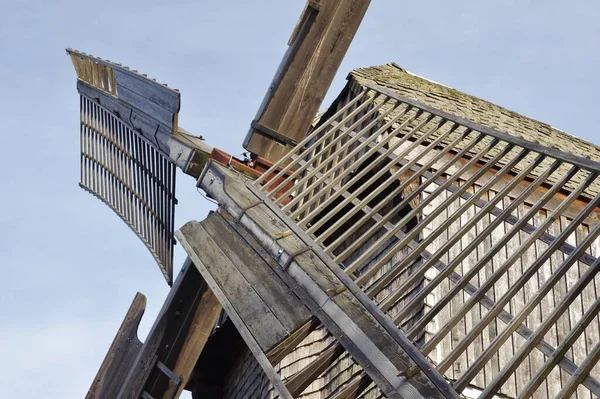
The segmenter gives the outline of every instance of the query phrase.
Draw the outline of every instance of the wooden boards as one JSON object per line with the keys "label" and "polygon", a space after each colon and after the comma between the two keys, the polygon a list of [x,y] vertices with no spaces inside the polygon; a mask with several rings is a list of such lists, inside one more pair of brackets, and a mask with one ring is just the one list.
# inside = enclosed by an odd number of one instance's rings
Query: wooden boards
{"label": "wooden boards", "polygon": [[218,301],[191,262],[187,261],[169,294],[144,344],[137,337],[137,329],[145,308],[146,298],[138,293],[85,399],[137,399],[141,396],[147,398],[164,398],[177,399],[186,385],[222,310]]}
{"label": "wooden boards", "polygon": [[[274,162],[280,159],[289,149],[289,144],[300,141],[308,131],[328,89],[344,57],[370,3],[370,0],[321,0],[319,3],[310,0],[290,41],[290,48],[284,57],[281,65],[257,115],[255,127],[251,128],[244,142],[244,147],[253,153]],[[287,140],[280,140],[282,135]]]}
{"label": "wooden boards", "polygon": [[103,399],[114,398],[123,384],[128,372],[132,366],[142,346],[142,342],[137,338],[137,330],[146,306],[146,297],[139,293],[137,293],[122,323],[92,384],[86,396],[86,399]]}
{"label": "wooden boards", "polygon": [[283,222],[287,218],[268,206],[230,171],[211,162],[201,179],[201,187],[217,200],[225,210],[251,233],[295,282],[294,291],[349,353],[358,364],[365,370],[386,396],[396,398],[412,395],[427,397],[457,397],[444,380],[431,369],[429,364],[400,332],[362,292],[338,266],[324,260],[327,256],[298,232],[291,221]]}
{"label": "wooden boards", "polygon": [[176,234],[178,239],[221,303],[232,321],[259,362],[273,385],[283,397],[291,398],[265,354],[299,330],[312,316],[300,300],[269,266],[255,249],[219,214],[213,213],[202,223],[192,221],[183,226]]}

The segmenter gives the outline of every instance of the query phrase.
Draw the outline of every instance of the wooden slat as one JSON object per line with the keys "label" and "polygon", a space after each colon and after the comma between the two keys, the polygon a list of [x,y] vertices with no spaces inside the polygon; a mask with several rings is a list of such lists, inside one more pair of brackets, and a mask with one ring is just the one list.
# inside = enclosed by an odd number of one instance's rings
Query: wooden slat
{"label": "wooden slat", "polygon": [[176,201],[173,182],[175,176],[175,169],[162,170],[157,166],[171,162],[118,118],[103,107],[85,96],[82,96],[81,121],[81,155],[82,169],[80,186],[104,202],[132,228],[148,248],[161,268],[166,280],[170,284],[172,280],[173,214]]}
{"label": "wooden slat", "polygon": [[250,349],[274,386],[282,397],[291,399],[292,397],[283,384],[265,355],[267,351],[288,335],[285,329],[257,294],[213,240],[199,222],[190,222],[177,231],[177,238],[205,279]]}
{"label": "wooden slat", "polygon": [[[477,334],[481,331],[481,327],[485,326],[507,303],[512,297],[522,286],[545,262],[560,246],[581,222],[581,220],[576,220],[567,229],[563,230],[554,243],[540,256],[536,260],[519,278],[516,284],[512,285],[507,292],[470,332],[468,336],[460,344],[465,345]],[[458,390],[462,390],[476,373],[489,358],[492,351],[495,351],[507,336],[515,330],[511,326],[520,324],[524,319],[520,314],[492,343],[455,384]],[[585,189],[590,184],[596,179],[597,173],[590,173],[587,179],[580,185],[578,189],[572,192],[564,202],[565,206],[557,208],[538,228],[538,232],[546,229],[553,220],[558,216],[571,200],[578,197]],[[534,234],[528,238],[517,251],[513,253],[507,261],[496,273],[499,274],[506,270],[508,266],[522,255],[524,250],[538,237]],[[580,219],[584,218],[590,210],[594,208],[600,204],[600,194],[596,199],[588,204],[588,208],[580,217]],[[494,277],[490,277],[480,289],[484,289],[495,281]],[[576,260],[579,256],[577,256],[580,249],[570,255],[570,259]],[[452,355],[444,360],[444,365],[451,359]],[[584,248],[579,255],[580,255],[586,250]],[[534,302],[533,301],[527,306],[531,306]]]}
{"label": "wooden slat", "polygon": [[[336,144],[346,138],[341,133],[339,136],[313,154],[311,154],[311,160],[302,165],[291,173],[290,175],[275,188],[268,188],[272,191],[277,192],[287,184],[293,182],[296,177],[300,175],[309,167],[314,165],[320,155],[324,154]],[[360,131],[369,131],[378,123],[384,120],[384,118],[396,108],[393,103],[386,112],[382,113],[378,118],[372,118],[373,120],[365,127]],[[341,154],[357,141],[352,139],[345,142],[334,152],[329,157],[331,158]],[[348,153],[344,155],[344,158],[337,163],[341,165],[351,158],[365,147],[358,146]],[[379,109],[373,108],[357,121],[352,124],[349,128],[357,127],[367,118]],[[385,131],[385,126],[390,126],[397,120],[405,115],[406,109],[402,112],[399,112],[392,120],[379,129],[379,133]],[[319,168],[315,167],[307,174],[302,176],[303,181],[308,179],[319,171],[323,166]],[[326,173],[334,174],[337,169],[334,168],[327,168]],[[344,125],[343,121],[332,128],[339,129]],[[289,190],[282,194],[282,197],[286,197],[289,193]],[[312,147],[314,147],[319,144],[313,144]],[[302,184],[301,180],[296,184]],[[373,135],[377,137],[377,132]],[[276,203],[281,203],[281,201],[276,201]]]}
{"label": "wooden slat", "polygon": [[283,281],[266,267],[263,260],[257,255],[255,251],[225,220],[221,215],[213,212],[202,224],[205,230],[211,235],[212,239],[235,266],[246,281],[250,284],[288,333],[294,332],[311,318],[311,314],[298,298],[294,295]]}
{"label": "wooden slat", "polygon": [[480,125],[466,119],[434,108],[397,94],[394,91],[379,85],[369,83],[364,85],[364,87],[384,94],[389,97],[423,110],[471,129],[485,134],[491,137],[514,144],[527,149],[531,151],[544,154],[582,168],[595,171],[600,172],[600,163],[587,158],[572,154],[529,141],[520,137],[500,132],[486,126]]}
{"label": "wooden slat", "polygon": [[288,380],[284,381],[292,396],[297,397],[316,379],[344,353],[344,347],[336,342],[321,353],[315,360],[311,362],[303,369],[296,373]]}
{"label": "wooden slat", "polygon": [[[329,189],[340,183],[359,165],[372,154],[382,149],[387,142],[386,139],[377,144],[369,143],[367,144],[375,148],[368,151],[360,157],[351,165],[332,179],[328,179],[325,190]],[[409,140],[409,138],[432,120],[430,117],[426,117],[421,122],[410,131],[386,149],[385,154],[391,154],[403,144]],[[306,201],[301,197],[297,197],[283,208],[285,211],[291,208],[302,200],[301,206],[290,214],[291,218],[295,218],[301,213],[316,202],[319,197]],[[300,222],[299,226],[305,226],[315,216],[334,201],[336,197],[332,196],[326,200],[319,203],[317,207],[306,215]],[[344,191],[359,181],[369,171],[363,169],[342,185],[342,190]],[[400,132],[404,127],[408,127],[421,114],[417,113],[407,120],[391,133],[389,137],[395,137],[395,131]],[[412,143],[408,149],[402,150],[402,154],[406,154],[412,149],[417,147],[418,143]],[[375,175],[382,176],[387,170],[384,168]],[[433,129],[428,132],[428,135],[433,135],[437,129]],[[388,167],[394,166],[395,162],[389,160]],[[441,124],[436,127],[440,128]]]}
{"label": "wooden slat", "polygon": [[[568,293],[536,330],[534,334],[519,350],[511,360],[486,388],[482,395],[482,399],[491,397],[497,388],[503,384],[507,377],[515,371],[517,365],[522,361],[544,336],[548,331],[568,309],[572,302],[580,295],[582,291],[593,279],[598,272],[599,260],[596,265],[589,268],[586,272],[570,289]],[[541,301],[544,297],[558,282],[567,272],[570,268],[600,234],[600,224],[587,235],[585,241],[581,243],[576,252],[572,253],[564,262],[540,288],[533,298],[528,301],[525,307],[506,328],[504,333],[497,338],[499,341],[514,331],[516,325],[524,321],[526,317]],[[562,234],[569,235],[579,223],[575,219],[570,226],[564,230]],[[597,200],[590,203],[590,209],[600,204],[600,195]],[[498,343],[494,342],[488,348],[492,348]],[[534,263],[531,268],[536,268]],[[525,273],[524,277],[529,276]]]}
{"label": "wooden slat", "polygon": [[[423,209],[430,201],[427,200],[422,201],[398,222],[394,224],[394,228],[378,238],[376,242],[370,245],[368,250],[362,252],[362,254],[347,267],[349,268],[357,268],[362,265],[368,256],[372,255],[375,249],[390,238]],[[467,169],[470,165],[475,163],[484,156],[485,153],[498,144],[498,141],[492,141],[476,156],[472,157],[470,161],[458,172],[454,175],[447,179],[445,183],[438,187],[431,195],[432,198],[444,191],[460,176],[462,171]],[[336,257],[337,261],[345,261],[350,250],[356,250],[359,241],[358,240]],[[378,260],[379,264],[386,262],[391,258],[393,252],[389,251],[383,258]],[[459,196],[466,188],[462,187],[459,191]]]}
{"label": "wooden slat", "polygon": [[[319,126],[309,134],[290,151],[289,155],[297,155],[302,158],[307,155],[313,150],[305,146],[311,141],[311,146],[318,145],[325,140],[325,137],[318,137],[332,122],[337,120],[341,116],[345,117],[342,123],[345,123],[347,115],[343,115],[367,95],[366,92],[361,92],[355,96]],[[276,173],[272,180],[275,181],[285,176],[282,166],[286,165],[287,160],[285,158],[273,163],[273,164],[264,174],[255,180],[255,184],[259,185],[265,182],[266,178],[271,176]],[[313,144],[312,141],[316,139],[317,139]]]}
{"label": "wooden slat", "polygon": [[215,325],[221,313],[222,308],[216,297],[210,290],[206,290],[200,298],[197,308],[192,317],[191,324],[185,334],[181,334],[181,337],[185,337],[175,360],[169,359],[173,365],[171,368],[174,375],[178,376],[181,380],[180,384],[176,386],[170,381],[169,386],[163,395],[174,399],[179,397],[182,393],[191,376],[200,355],[208,339],[213,331]]}
{"label": "wooden slat", "polygon": [[[368,204],[393,183],[398,181],[419,159],[437,146],[453,130],[449,130],[447,133],[440,135],[429,144],[416,156],[406,165],[402,166],[392,173],[374,190],[361,200]],[[331,214],[335,214],[339,212],[354,199],[359,197],[370,186],[369,182],[365,182],[359,189],[355,190],[332,209],[327,212]],[[412,149],[416,149],[425,141],[438,131],[446,122],[441,120],[418,139],[413,142],[409,147],[403,150],[402,154],[408,154]],[[321,219],[313,222],[307,230],[309,234],[315,232],[330,219],[323,217]],[[322,204],[310,214],[306,217],[309,221],[312,214],[321,213],[326,205]],[[327,179],[330,185],[337,186],[336,182],[328,178],[328,174],[322,174],[319,179]],[[349,212],[344,215],[343,219],[336,223],[342,224],[344,220],[348,219],[355,213]],[[382,140],[368,151],[380,148],[379,145],[386,145],[385,140]],[[398,140],[388,151],[401,143],[406,136]],[[377,174],[370,179],[374,181],[383,176]],[[327,238],[326,232],[318,238],[322,240]],[[369,151],[361,157],[364,161],[369,155]],[[345,191],[338,191],[337,195],[334,199],[339,197]],[[370,143],[368,140],[360,144],[366,146]],[[330,228],[330,230],[339,227],[334,224]],[[423,125],[429,122],[427,118]],[[351,165],[348,170],[354,169]],[[392,133],[388,137],[394,137]],[[386,171],[386,167],[380,169]],[[355,212],[359,211],[355,207]],[[359,138],[358,134],[355,138]],[[350,181],[347,185],[351,185]],[[360,160],[357,164],[361,163]]]}
{"label": "wooden slat", "polygon": [[[468,231],[474,227],[480,219],[487,215],[489,210],[496,205],[512,187],[517,184],[535,167],[543,160],[543,156],[539,156],[537,161],[514,178],[494,200],[489,201],[487,206],[482,209],[474,217],[470,217],[468,222],[461,227],[461,231],[453,236],[448,238],[445,242],[413,275],[417,276],[422,275],[445,253]],[[391,270],[375,285],[369,288],[369,292],[373,295],[383,289],[383,284],[388,284],[396,273],[392,270],[403,270],[416,256],[421,254],[425,248],[437,238],[441,232],[447,229],[453,221],[463,213],[459,210],[448,217],[412,251],[410,255],[393,265]],[[397,321],[405,316],[417,303],[422,302],[425,298],[436,286],[436,282],[432,281],[407,304],[405,304],[403,310],[394,316]],[[479,242],[486,238],[486,234],[481,234],[478,239],[470,240],[465,249],[458,254],[448,266],[448,270],[452,270],[454,265],[460,262],[476,249]],[[466,201],[461,205],[461,209],[465,209],[474,203],[483,193],[488,192],[485,185],[478,190],[479,196],[473,195],[470,200]],[[382,310],[389,309],[397,299],[397,295],[392,294],[381,303]],[[406,280],[396,291],[402,292],[415,282],[415,276]],[[447,272],[437,276],[434,280],[439,281],[443,276],[447,276]],[[541,184],[544,179],[538,179],[536,183]],[[510,170],[510,163],[505,167]],[[504,172],[500,171],[499,176]],[[517,163],[518,158],[514,158]],[[503,219],[499,219],[498,224]],[[393,275],[388,277],[388,273]]]}
{"label": "wooden slat", "polygon": [[311,318],[311,319],[298,329],[298,330],[291,334],[285,339],[269,351],[266,355],[270,362],[274,365],[278,364],[281,360],[295,349],[307,336],[318,328],[322,324],[315,318]]}
{"label": "wooden slat", "polygon": [[[417,111],[443,118],[481,138],[475,154],[496,141],[499,145],[479,160],[473,160],[473,152],[446,168],[455,152],[444,146],[432,148],[435,155],[448,151],[429,165],[433,155],[414,160],[432,140],[424,140],[396,161],[394,150],[386,154],[392,144],[373,149],[382,141],[367,129],[357,131],[340,129],[330,136],[326,128],[312,138],[302,151],[310,157],[287,156],[290,169],[283,168],[280,173],[300,167],[306,177],[302,184],[287,189],[294,202],[273,211],[298,219],[301,227],[341,263],[346,258],[350,272],[357,272],[359,284],[373,297],[384,289],[392,292],[380,305],[402,328],[410,321],[409,338],[420,337],[429,322],[436,318],[440,331],[425,343],[424,353],[439,347],[441,338],[452,351],[448,357],[443,351],[439,370],[458,380],[457,387],[464,390],[468,383],[487,388],[486,395],[501,393],[515,396],[524,389],[532,375],[531,368],[544,366],[543,354],[530,351],[535,347],[550,357],[559,343],[568,337],[569,326],[578,322],[593,300],[583,294],[582,280],[573,287],[581,287],[582,292],[568,292],[582,274],[590,278],[583,265],[595,265],[597,257],[580,246],[575,236],[599,209],[595,203],[584,205],[580,198],[586,187],[562,194],[563,187],[588,176],[586,184],[590,184],[600,168],[585,160],[502,134],[403,99],[373,85],[369,89],[397,99],[397,107],[407,104]],[[577,364],[585,359],[587,342],[579,342],[565,350],[566,356],[556,359],[562,370],[547,384],[548,392],[577,371]],[[570,297],[574,304],[563,302],[564,316],[554,312],[541,300],[549,288],[555,301]],[[600,385],[592,376],[584,375],[578,396],[585,397],[591,392],[600,393]],[[423,312],[427,294],[439,289],[441,282],[448,283],[448,291],[435,298],[429,312]],[[551,287],[544,283],[545,263],[548,258],[556,277]],[[553,335],[549,337],[532,331],[527,325],[553,327]],[[394,181],[398,169],[409,173],[407,183]],[[561,267],[564,253],[576,265],[575,269]],[[424,133],[419,132],[398,151],[404,151]],[[374,155],[358,163],[353,157],[364,152]],[[317,140],[331,147],[324,151],[310,145]],[[498,320],[507,323],[509,328],[498,334]],[[432,279],[432,284],[414,288],[423,278]],[[553,186],[541,188],[545,177],[552,178]],[[511,376],[507,389],[501,389],[502,379]],[[435,230],[424,239],[420,236],[435,224]],[[355,152],[344,144],[349,142],[361,148]],[[437,186],[422,197],[428,184]],[[449,238],[444,243],[439,239],[446,230]],[[447,315],[438,313],[447,306],[451,312]],[[341,175],[340,187],[331,181]],[[422,277],[434,269],[442,273]],[[516,351],[528,339],[524,352]],[[522,150],[509,152],[511,146],[519,146]],[[431,197],[443,199],[434,206]],[[337,126],[333,119],[327,122],[331,128]],[[383,197],[394,203],[382,205]],[[270,197],[268,186],[261,190]],[[356,93],[364,93],[366,89],[358,87]],[[340,97],[340,108],[347,99]],[[390,109],[381,107],[380,115]],[[443,213],[447,218],[437,223]],[[551,211],[548,217],[542,216],[547,210]],[[357,89],[349,84],[347,91]],[[433,245],[433,254],[426,249]],[[501,351],[496,350],[507,340]],[[312,160],[310,154],[320,154]]]}
{"label": "wooden slat", "polygon": [[600,343],[597,343],[590,352],[588,356],[585,360],[567,382],[557,396],[557,398],[562,399],[572,398],[572,396],[575,391],[580,383],[588,376],[590,372],[596,365],[600,359]]}

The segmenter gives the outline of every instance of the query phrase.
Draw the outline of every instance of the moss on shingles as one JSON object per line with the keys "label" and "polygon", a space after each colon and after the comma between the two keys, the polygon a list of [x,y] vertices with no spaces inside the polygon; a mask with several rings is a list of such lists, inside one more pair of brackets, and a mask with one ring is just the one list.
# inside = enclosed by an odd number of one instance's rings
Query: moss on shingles
{"label": "moss on shingles", "polygon": [[[499,131],[572,154],[600,162],[600,147],[557,129],[545,123],[537,121],[489,102],[443,85],[412,74],[394,63],[385,65],[358,69],[351,72],[350,77],[360,84],[373,83],[390,89],[402,96],[443,111],[453,114]],[[594,183],[585,192],[586,196],[590,197],[594,196],[600,192],[600,183]],[[572,179],[566,188],[573,190],[581,181],[583,174],[578,174],[579,178]],[[560,179],[561,173],[556,172],[548,179],[548,183],[555,183]],[[559,172],[564,173],[569,167],[562,167]],[[536,171],[541,171],[546,168],[537,168]],[[489,157],[493,157],[496,153],[492,152]],[[526,166],[523,162],[518,165]],[[533,173],[534,178],[538,173]],[[543,166],[549,165],[550,161]]]}

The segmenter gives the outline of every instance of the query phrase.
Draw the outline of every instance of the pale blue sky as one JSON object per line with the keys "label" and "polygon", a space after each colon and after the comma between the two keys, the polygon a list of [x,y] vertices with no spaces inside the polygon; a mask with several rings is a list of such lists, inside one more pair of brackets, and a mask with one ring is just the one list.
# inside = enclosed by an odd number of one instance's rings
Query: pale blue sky
{"label": "pale blue sky", "polygon": [[[136,291],[148,295],[148,311],[141,327],[145,335],[164,299],[168,288],[151,256],[123,222],[104,205],[79,189],[78,99],[75,87],[75,74],[63,48],[70,47],[127,65],[182,91],[181,125],[231,154],[242,153],[241,142],[283,54],[289,36],[306,0],[220,1],[115,1],[89,2],[69,0],[41,1],[0,0],[0,131],[4,150],[0,162],[0,317],[0,385],[4,398],[83,398]],[[328,104],[344,85],[344,78],[352,68],[395,61],[412,72],[507,107],[598,144],[597,126],[600,58],[600,4],[596,1],[434,1],[374,0],[324,104]],[[192,178],[179,176],[176,226],[205,216],[212,206],[197,193]],[[184,258],[178,245],[175,260],[177,269]]]}

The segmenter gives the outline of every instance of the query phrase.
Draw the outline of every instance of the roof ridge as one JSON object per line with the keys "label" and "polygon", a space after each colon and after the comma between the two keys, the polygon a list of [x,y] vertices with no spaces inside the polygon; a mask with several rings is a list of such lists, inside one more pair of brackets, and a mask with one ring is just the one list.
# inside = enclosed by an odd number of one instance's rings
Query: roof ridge
{"label": "roof ridge", "polygon": [[383,65],[354,69],[349,75],[360,83],[361,78],[395,91],[401,95],[434,107],[466,118],[478,124],[490,127],[518,137],[522,137],[530,141],[538,142],[563,151],[573,153],[574,148],[564,148],[552,140],[552,136],[558,135],[575,142],[575,147],[585,146],[587,152],[576,152],[583,156],[588,155],[593,159],[600,161],[600,146],[561,130],[545,122],[534,119],[520,113],[481,98],[431,80],[408,71],[393,61]]}

